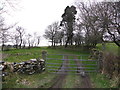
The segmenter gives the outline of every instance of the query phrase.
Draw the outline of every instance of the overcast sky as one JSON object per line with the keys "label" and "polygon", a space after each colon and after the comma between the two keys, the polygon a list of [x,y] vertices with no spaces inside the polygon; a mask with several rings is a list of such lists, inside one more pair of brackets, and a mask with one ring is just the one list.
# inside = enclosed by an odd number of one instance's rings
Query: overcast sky
{"label": "overcast sky", "polygon": [[[17,26],[18,25],[23,27],[24,28],[25,28],[26,33],[31,33],[31,34],[35,32],[41,36],[41,39],[40,46],[44,46],[49,45],[47,40],[42,37],[45,31],[46,27],[56,21],[61,21],[61,16],[64,12],[64,10],[68,5],[70,6],[74,4],[75,0],[18,0],[19,1],[18,8],[20,9],[13,11],[15,12],[10,13],[10,15],[5,16],[6,18],[6,23],[10,25],[16,23],[14,22],[18,22]],[[81,1],[89,1],[87,0],[80,0]],[[77,2],[78,0],[76,0]]]}
{"label": "overcast sky", "polygon": [[[18,22],[17,26],[18,25],[23,27],[24,28],[25,28],[26,33],[31,33],[38,32],[38,33],[40,36],[43,36],[45,30],[47,26],[51,24],[55,21],[59,21],[61,20],[61,16],[64,12],[64,9],[69,5],[70,7],[73,3],[74,5],[74,0],[21,0],[21,1],[18,7],[19,9],[14,11],[14,12],[9,15],[6,16],[6,22],[10,25],[16,23],[14,22]],[[49,45],[47,41],[48,40],[46,40],[42,37],[41,40],[40,46],[41,44],[41,46],[48,45]]]}

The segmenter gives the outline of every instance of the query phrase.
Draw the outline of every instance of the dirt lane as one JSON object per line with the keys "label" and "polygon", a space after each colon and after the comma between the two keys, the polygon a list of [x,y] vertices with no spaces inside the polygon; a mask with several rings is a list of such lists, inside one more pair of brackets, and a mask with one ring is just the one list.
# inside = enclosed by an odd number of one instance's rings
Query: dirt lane
{"label": "dirt lane", "polygon": [[86,77],[82,77],[81,86],[81,88],[92,88],[92,87],[89,75],[84,76]]}
{"label": "dirt lane", "polygon": [[[69,65],[68,67],[69,61],[67,60],[68,58],[68,56],[64,56],[65,61],[64,59],[63,63],[59,69],[57,73],[56,71],[57,76],[51,80],[51,83],[53,83],[50,88],[63,88],[63,85],[66,83],[66,79],[65,81],[67,74],[68,76],[68,70],[67,72]],[[78,82],[78,84],[74,87],[77,88],[92,88],[92,87],[89,75],[85,73],[85,77],[84,75],[81,74],[83,73],[80,73],[85,71],[80,68],[81,67],[83,66],[81,64],[83,63],[80,63],[80,60],[79,62],[77,56],[74,57],[73,55],[77,68],[77,73],[79,74],[80,78],[80,82]]]}
{"label": "dirt lane", "polygon": [[[83,70],[78,67],[82,67],[80,62],[79,62],[77,57],[76,56],[74,57],[75,61],[77,68],[78,66],[77,71],[78,69],[77,73],[79,73],[81,79],[80,88],[92,88],[92,87],[89,75],[86,73],[85,72],[85,76],[83,72],[85,71]],[[82,71],[79,71],[80,70]]]}
{"label": "dirt lane", "polygon": [[[65,83],[65,79],[67,75],[67,70],[66,72],[67,68],[64,68],[69,66],[64,64],[68,64],[70,62],[66,59],[68,59],[68,56],[64,56],[64,60],[65,59],[61,67],[57,73],[62,73],[60,74],[58,74],[57,77],[56,77],[51,81],[54,81],[53,85],[49,88],[62,88],[63,84]],[[62,74],[63,72],[65,74]]]}

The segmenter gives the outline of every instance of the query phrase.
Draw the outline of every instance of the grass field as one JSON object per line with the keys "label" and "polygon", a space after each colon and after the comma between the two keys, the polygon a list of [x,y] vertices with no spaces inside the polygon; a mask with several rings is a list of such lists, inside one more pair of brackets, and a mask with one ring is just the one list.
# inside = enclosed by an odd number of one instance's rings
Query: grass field
{"label": "grass field", "polygon": [[[51,80],[57,75],[53,74],[49,74],[49,73],[50,72],[46,71],[40,74],[37,73],[32,75],[15,74],[14,72],[14,74],[10,74],[10,75],[6,77],[6,81],[4,82],[3,83],[3,88],[36,88],[41,87],[39,88],[43,87],[47,88],[51,86],[52,85]],[[85,51],[86,50],[81,50],[81,49],[76,51],[75,49],[74,51],[72,50],[61,48],[52,48],[42,47],[40,48],[23,49],[17,49],[19,50],[14,49],[9,51],[4,51],[3,54],[5,54],[4,60],[8,62],[19,62],[28,60],[34,58],[42,58],[41,56],[41,52],[45,50],[46,52],[47,50],[48,54],[68,54],[83,55],[87,56],[87,57],[83,57],[83,59],[87,59],[88,58],[89,52]],[[102,88],[100,87],[105,88],[110,86],[109,80],[106,79],[106,77],[103,77],[103,80],[101,80],[101,77],[96,74],[92,75],[91,73],[91,79],[93,82],[93,86],[97,88]],[[77,79],[80,77],[73,75],[68,75],[65,81],[66,81],[65,86],[64,84],[64,88],[71,88],[79,86],[76,84],[80,82],[79,80],[81,79]],[[52,56],[52,58],[58,58],[58,56]],[[97,78],[97,81],[98,83],[95,82],[96,80],[95,78]],[[55,61],[48,61],[51,62],[57,62]],[[72,60],[71,63],[74,63]],[[105,83],[104,81],[105,78]],[[60,56],[59,58],[61,58]]]}
{"label": "grass field", "polygon": [[[115,53],[113,54],[118,54],[118,49],[119,47],[114,43],[105,43],[105,51]],[[102,48],[102,44],[97,44],[97,48],[101,50],[104,50]]]}
{"label": "grass field", "polygon": [[[29,88],[44,87],[51,87],[49,86],[53,83],[50,82],[51,79],[55,77],[55,75],[54,74],[50,74],[46,71],[47,72],[44,72],[41,74],[26,75],[20,74],[22,75],[14,74],[14,77],[12,77],[12,74],[7,77],[6,78],[7,82],[4,82],[3,84],[3,88],[26,88],[31,87]],[[36,48],[26,49],[17,49],[19,50],[14,49],[9,51],[4,51],[3,54],[6,54],[4,60],[8,62],[19,62],[26,61],[33,58],[42,58],[41,56],[41,52],[43,51],[47,51],[48,54],[73,54],[77,55],[75,54],[80,55],[89,55],[89,53],[88,52],[84,52],[74,51],[74,52],[71,50],[60,49],[56,49],[44,47],[40,48]],[[61,58],[63,57],[59,56],[54,55],[54,56],[51,57],[50,55],[49,58]],[[57,62],[59,62],[55,60],[51,61],[50,60],[47,62],[53,62],[51,63]],[[23,82],[26,81],[26,83]],[[68,85],[67,87],[70,85],[66,84]]]}

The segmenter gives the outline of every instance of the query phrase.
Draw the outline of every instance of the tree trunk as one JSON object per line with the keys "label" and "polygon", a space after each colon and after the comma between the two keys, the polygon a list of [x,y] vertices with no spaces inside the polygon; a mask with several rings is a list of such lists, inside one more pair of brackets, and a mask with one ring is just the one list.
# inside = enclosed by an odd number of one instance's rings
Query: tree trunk
{"label": "tree trunk", "polygon": [[6,45],[2,44],[2,49],[1,47],[2,51],[4,51],[4,46]]}
{"label": "tree trunk", "polygon": [[24,49],[25,47],[25,43],[23,47]]}
{"label": "tree trunk", "polygon": [[17,44],[15,45],[16,49],[18,49],[18,45]]}
{"label": "tree trunk", "polygon": [[30,43],[28,48],[30,49]]}
{"label": "tree trunk", "polygon": [[113,41],[119,48],[120,46],[119,40],[117,43],[114,33],[113,35],[108,28],[107,26],[108,33],[112,36],[113,36]]}
{"label": "tree trunk", "polygon": [[54,42],[53,46],[55,47],[55,39]]}
{"label": "tree trunk", "polygon": [[4,46],[4,42],[5,44],[4,39],[2,39],[2,49],[1,47],[2,51],[4,51],[4,47],[5,45]]}
{"label": "tree trunk", "polygon": [[73,42],[71,37],[70,44],[73,45]]}
{"label": "tree trunk", "polygon": [[62,39],[60,39],[60,46],[62,46]]}
{"label": "tree trunk", "polygon": [[70,40],[70,37],[68,37],[65,45],[65,48],[67,48],[69,40]]}
{"label": "tree trunk", "polygon": [[54,43],[53,39],[52,37],[52,48]]}

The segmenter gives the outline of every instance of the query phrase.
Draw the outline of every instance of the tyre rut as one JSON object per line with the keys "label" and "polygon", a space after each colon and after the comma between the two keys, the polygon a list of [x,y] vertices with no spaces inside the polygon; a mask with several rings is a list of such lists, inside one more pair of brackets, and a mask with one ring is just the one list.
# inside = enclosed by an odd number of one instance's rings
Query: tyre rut
{"label": "tyre rut", "polygon": [[82,67],[81,63],[79,62],[77,57],[76,56],[74,57],[76,65],[78,68],[77,69],[77,73],[79,73],[80,77],[82,80],[81,79],[81,84],[80,88],[92,88],[92,87],[89,75],[87,74],[83,75],[81,74],[85,74],[82,72],[86,72],[78,67]]}
{"label": "tyre rut", "polygon": [[[67,58],[68,60],[68,56],[64,56],[64,61],[61,67],[58,71],[57,74],[58,74],[55,78],[54,77],[52,81],[54,82],[52,86],[49,88],[62,88],[63,84],[63,82],[64,82],[68,72],[66,70],[68,69],[64,67],[68,67],[69,60],[68,62]],[[66,66],[66,64],[67,64],[67,65]]]}

